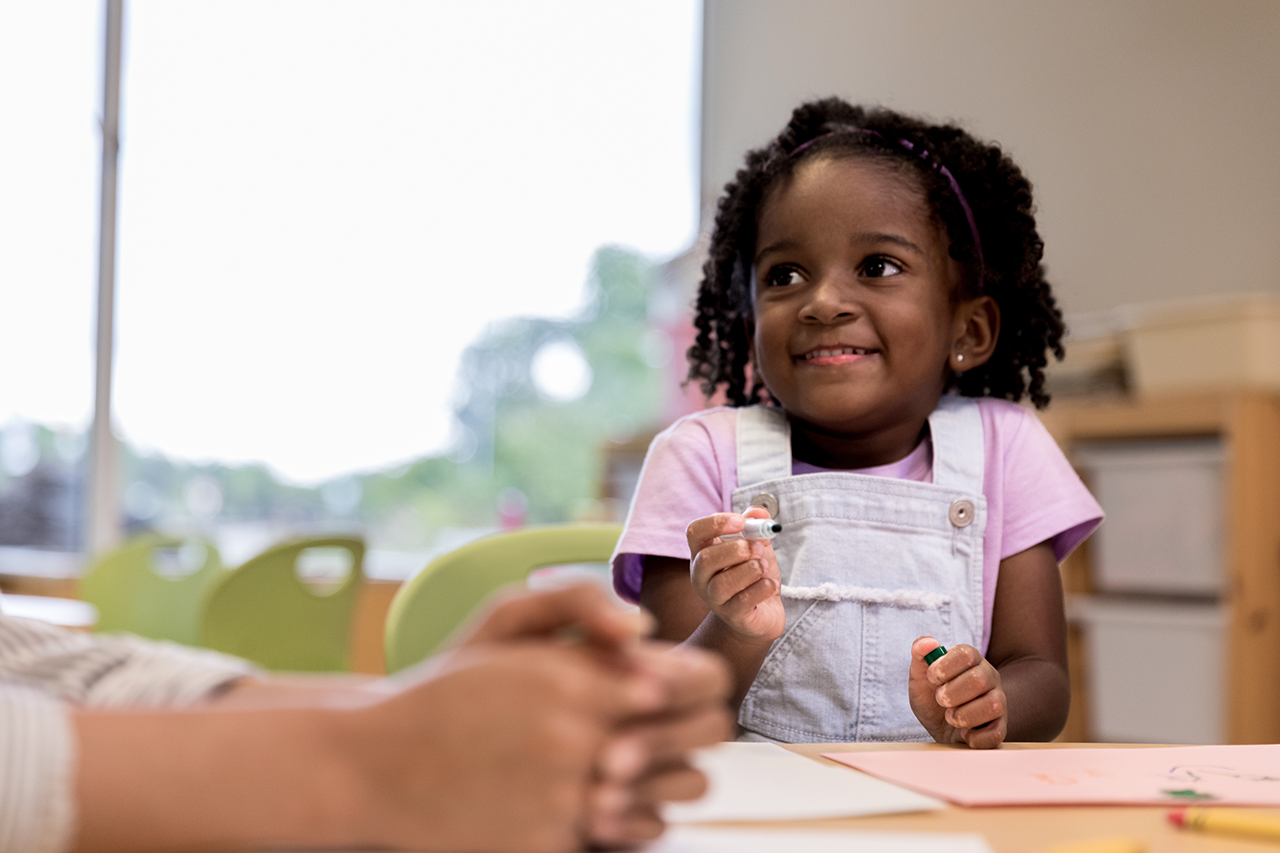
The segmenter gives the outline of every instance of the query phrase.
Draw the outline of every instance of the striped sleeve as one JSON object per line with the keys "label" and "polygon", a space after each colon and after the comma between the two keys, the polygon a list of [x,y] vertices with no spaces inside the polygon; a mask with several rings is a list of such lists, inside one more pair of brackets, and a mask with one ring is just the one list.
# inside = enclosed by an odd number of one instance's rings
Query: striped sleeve
{"label": "striped sleeve", "polygon": [[0,681],[30,686],[49,696],[83,706],[104,708],[179,706],[198,701],[217,688],[255,671],[253,667],[240,659],[170,643],[145,640],[127,635],[94,635],[63,630],[34,620],[0,616]]}
{"label": "striped sleeve", "polygon": [[72,783],[74,742],[67,705],[107,708],[178,706],[194,703],[218,688],[255,671],[252,666],[239,659],[169,643],[147,641],[127,635],[94,635],[63,630],[40,622],[0,615],[0,850],[4,853],[62,853],[71,843],[74,821]]}
{"label": "striped sleeve", "polygon": [[73,828],[72,784],[73,738],[67,711],[63,704],[31,689],[0,683],[0,849],[6,853],[61,853],[70,846]]}

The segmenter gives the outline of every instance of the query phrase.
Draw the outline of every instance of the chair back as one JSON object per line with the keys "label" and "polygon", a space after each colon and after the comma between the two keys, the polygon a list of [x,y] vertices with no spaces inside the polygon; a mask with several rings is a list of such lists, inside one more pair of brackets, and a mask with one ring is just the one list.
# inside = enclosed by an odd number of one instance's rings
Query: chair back
{"label": "chair back", "polygon": [[[221,577],[206,599],[201,622],[201,645],[242,657],[273,670],[304,671],[344,671],[348,669],[351,627],[355,606],[363,579],[364,542],[360,538],[337,536],[297,539],[271,548]],[[299,577],[299,558],[312,549],[342,549],[350,553],[350,572],[334,589],[314,589]]]}
{"label": "chair back", "polygon": [[548,566],[608,561],[622,531],[619,525],[544,525],[485,537],[438,557],[400,588],[390,606],[386,626],[385,644],[388,673],[404,669],[434,653],[488,595],[503,585],[525,581],[531,571]]}
{"label": "chair back", "polygon": [[99,616],[95,631],[125,631],[148,638],[170,640],[190,645],[198,644],[201,607],[208,591],[223,572],[222,563],[217,549],[208,541],[147,534],[132,539],[95,560],[80,581],[80,596],[97,608]]}

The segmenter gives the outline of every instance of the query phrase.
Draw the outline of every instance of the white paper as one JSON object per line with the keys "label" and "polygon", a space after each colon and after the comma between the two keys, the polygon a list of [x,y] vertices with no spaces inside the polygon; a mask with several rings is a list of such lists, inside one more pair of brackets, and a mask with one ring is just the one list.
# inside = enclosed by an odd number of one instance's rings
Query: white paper
{"label": "white paper", "polygon": [[941,801],[861,773],[822,764],[790,752],[775,744],[727,742],[696,753],[694,763],[709,776],[709,792],[697,802],[668,804],[663,815],[672,823],[724,821],[765,821],[813,819],[936,810],[946,807]]}
{"label": "white paper", "polygon": [[983,836],[977,834],[943,833],[837,831],[825,830],[781,830],[719,829],[700,827],[674,827],[659,840],[643,848],[641,853],[788,853],[793,850],[808,853],[992,853]]}

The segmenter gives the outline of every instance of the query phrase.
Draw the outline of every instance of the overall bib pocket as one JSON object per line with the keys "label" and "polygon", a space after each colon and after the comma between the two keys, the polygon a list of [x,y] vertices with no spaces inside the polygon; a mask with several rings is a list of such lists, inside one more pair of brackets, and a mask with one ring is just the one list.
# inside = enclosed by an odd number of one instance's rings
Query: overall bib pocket
{"label": "overall bib pocket", "polygon": [[930,738],[911,710],[908,691],[912,642],[922,635],[933,636],[945,645],[952,641],[952,602],[948,596],[914,591],[899,591],[890,600],[864,603],[863,659],[861,689],[864,700],[858,722],[857,740],[876,741],[926,741]]}
{"label": "overall bib pocket", "polygon": [[911,641],[924,633],[948,637],[951,623],[951,597],[925,591],[895,590],[823,584],[817,587],[783,587],[783,596],[789,627],[770,651],[742,705],[738,721],[745,729],[785,742],[836,742],[857,740],[908,741],[927,740],[927,734],[910,710],[907,688]]}
{"label": "overall bib pocket", "polygon": [[791,599],[784,595],[783,600],[787,615],[787,629],[770,650],[741,706],[739,721],[743,728],[783,742],[841,741],[849,739],[844,733],[856,717],[859,699],[858,680],[849,679],[847,669],[857,665],[861,631],[850,623],[850,618],[860,618],[853,607],[839,602]]}

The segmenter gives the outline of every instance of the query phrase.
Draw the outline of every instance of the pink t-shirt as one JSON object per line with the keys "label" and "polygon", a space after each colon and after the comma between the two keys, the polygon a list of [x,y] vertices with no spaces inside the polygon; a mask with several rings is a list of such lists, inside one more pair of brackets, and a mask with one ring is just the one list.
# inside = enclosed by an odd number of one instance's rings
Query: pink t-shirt
{"label": "pink t-shirt", "polygon": [[[988,644],[996,584],[1001,560],[1051,539],[1059,563],[1091,534],[1103,520],[1102,510],[1033,412],[1006,400],[977,398],[984,431],[985,463],[983,492],[989,507],[983,541],[984,567],[984,653]],[[723,406],[686,416],[658,435],[649,448],[624,529],[613,558],[614,587],[624,599],[638,601],[644,555],[691,559],[684,530],[692,520],[721,512],[732,512],[731,495],[737,487],[736,426],[738,409]],[[932,450],[927,439],[903,459],[893,464],[851,472],[932,482]],[[793,460],[792,474],[812,473],[822,469]]]}

